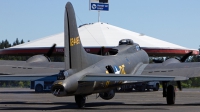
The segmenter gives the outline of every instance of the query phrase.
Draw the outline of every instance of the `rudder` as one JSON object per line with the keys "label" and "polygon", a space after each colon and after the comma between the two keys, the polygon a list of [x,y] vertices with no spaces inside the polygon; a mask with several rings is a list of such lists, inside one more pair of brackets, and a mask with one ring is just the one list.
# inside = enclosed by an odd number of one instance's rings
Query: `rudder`
{"label": "rudder", "polygon": [[82,56],[85,52],[86,53],[83,47],[82,46],[78,31],[76,20],[74,9],[71,3],[69,1],[66,5],[65,10],[64,27],[64,38],[65,48],[64,53],[65,65],[65,70],[70,69],[77,69],[78,71],[82,69]]}

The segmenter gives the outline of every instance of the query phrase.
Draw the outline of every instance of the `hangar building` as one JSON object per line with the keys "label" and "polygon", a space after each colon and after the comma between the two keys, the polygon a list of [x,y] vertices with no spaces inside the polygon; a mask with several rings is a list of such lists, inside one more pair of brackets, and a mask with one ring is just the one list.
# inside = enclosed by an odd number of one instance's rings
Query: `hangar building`
{"label": "hangar building", "polygon": [[[100,48],[105,47],[104,52],[106,52],[111,48],[117,46],[120,40],[123,39],[131,39],[136,43],[138,43],[141,47],[143,49],[151,56],[158,56],[183,55],[191,51],[193,51],[193,55],[198,55],[200,51],[193,49],[191,49],[174,44],[161,40],[142,34],[131,31],[114,26],[106,23],[97,22],[95,23],[86,24],[79,26],[79,28],[78,29],[81,41],[83,46],[87,52],[93,53],[97,53],[102,49]],[[63,55],[64,47],[64,33],[60,33],[58,34],[57,34],[42,38],[19,45],[12,47],[0,50],[0,54],[17,55],[29,55],[42,54],[47,53],[49,49],[54,43],[57,45],[55,51],[54,49],[54,54],[61,55]]]}

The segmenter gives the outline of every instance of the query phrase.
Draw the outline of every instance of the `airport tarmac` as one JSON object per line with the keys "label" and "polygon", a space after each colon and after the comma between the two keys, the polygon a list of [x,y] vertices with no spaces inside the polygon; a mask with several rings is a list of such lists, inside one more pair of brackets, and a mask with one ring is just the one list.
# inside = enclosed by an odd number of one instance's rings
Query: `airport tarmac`
{"label": "airport tarmac", "polygon": [[177,91],[176,98],[176,104],[174,105],[166,105],[166,99],[162,97],[162,91],[152,92],[154,91],[148,92],[136,92],[120,93],[116,93],[115,97],[113,99],[109,100],[104,100],[100,98],[96,98],[96,94],[95,94],[88,96],[87,101],[86,107],[83,109],[77,109],[76,105],[74,101],[74,97],[56,97],[54,96],[50,93],[34,93],[34,91],[29,89],[30,88],[0,88],[0,112],[8,112],[12,111],[19,112],[27,111],[29,112],[42,111],[64,112],[78,111],[103,112],[107,111],[130,112],[158,112],[163,111],[172,112],[176,111],[177,112],[181,111],[182,112],[186,112],[190,111],[195,112],[199,112],[200,110],[200,88],[196,89],[185,89],[182,91]]}

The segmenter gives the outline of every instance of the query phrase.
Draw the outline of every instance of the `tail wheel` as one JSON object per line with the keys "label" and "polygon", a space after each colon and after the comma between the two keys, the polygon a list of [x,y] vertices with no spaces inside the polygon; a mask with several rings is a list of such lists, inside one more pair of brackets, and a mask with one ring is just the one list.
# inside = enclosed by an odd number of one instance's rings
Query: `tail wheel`
{"label": "tail wheel", "polygon": [[79,108],[83,108],[85,105],[86,100],[85,96],[79,95],[75,95],[75,101],[77,105]]}
{"label": "tail wheel", "polygon": [[167,87],[167,98],[166,96],[167,103],[168,105],[172,105],[175,104],[175,93],[174,86],[170,85]]}

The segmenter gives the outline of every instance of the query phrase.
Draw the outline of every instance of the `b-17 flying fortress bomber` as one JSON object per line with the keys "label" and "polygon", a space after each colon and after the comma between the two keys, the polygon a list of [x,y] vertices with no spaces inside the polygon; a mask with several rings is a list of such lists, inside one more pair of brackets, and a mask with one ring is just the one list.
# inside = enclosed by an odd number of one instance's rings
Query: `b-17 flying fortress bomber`
{"label": "b-17 flying fortress bomber", "polygon": [[[18,77],[33,76],[41,76],[41,77],[53,75],[57,75],[58,80],[54,82],[51,88],[52,94],[58,97],[75,96],[75,101],[78,107],[81,108],[85,106],[86,98],[89,95],[93,94],[98,93],[100,98],[107,100],[112,99],[115,95],[115,89],[121,86],[141,82],[158,81],[162,82],[163,90],[163,97],[166,97],[167,103],[171,105],[175,103],[175,93],[174,86],[168,82],[177,82],[177,85],[180,90],[182,89],[180,81],[187,80],[192,77],[200,77],[200,63],[196,62],[188,63],[183,63],[191,54],[191,52],[186,55],[180,60],[175,59],[173,58],[169,59],[162,63],[149,64],[149,56],[145,51],[141,49],[139,45],[130,39],[122,39],[117,47],[113,48],[104,56],[92,54],[87,53],[82,46],[77,27],[76,21],[75,14],[72,4],[68,2],[65,7],[64,24],[64,44],[65,42],[64,58],[65,62],[50,62],[45,56],[39,55],[34,56],[28,60],[24,62],[12,61],[0,61],[0,63],[5,63],[0,65],[0,79],[12,76]],[[52,50],[55,46],[54,45],[48,54],[51,54]],[[16,78],[12,80],[16,80]]]}
{"label": "b-17 flying fortress bomber", "polygon": [[[180,81],[189,79],[191,77],[196,77],[200,76],[200,63],[181,63],[181,61],[173,58],[169,59],[162,63],[156,64],[149,64],[149,58],[146,52],[140,48],[138,44],[133,42],[131,39],[124,39],[119,42],[119,46],[112,49],[107,53],[109,55],[103,56],[86,53],[82,46],[80,38],[78,32],[76,21],[75,14],[72,4],[68,2],[65,7],[64,28],[65,48],[65,52],[64,56],[65,62],[65,70],[61,71],[58,76],[58,80],[53,83],[51,90],[54,95],[59,97],[68,96],[75,96],[75,101],[79,108],[85,107],[86,96],[91,95],[89,94],[99,93],[99,96],[103,99],[108,100],[112,99],[115,95],[114,89],[123,85],[126,85],[138,82],[149,81],[161,81],[163,88],[163,97],[166,97],[167,101],[167,104],[175,104],[175,93],[174,86],[170,85],[169,86],[169,82],[176,81],[179,89],[181,89],[181,85]],[[182,58],[183,61],[192,53],[190,53]]]}

